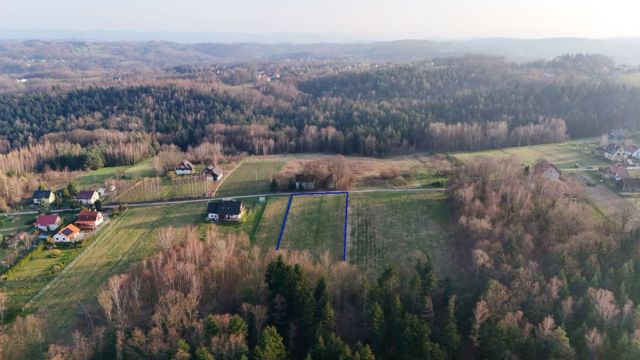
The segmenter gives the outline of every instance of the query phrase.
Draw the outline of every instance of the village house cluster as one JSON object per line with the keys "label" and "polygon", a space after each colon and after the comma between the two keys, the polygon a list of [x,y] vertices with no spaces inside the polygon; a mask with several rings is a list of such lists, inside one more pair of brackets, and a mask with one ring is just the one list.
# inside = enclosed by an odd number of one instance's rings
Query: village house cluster
{"label": "village house cluster", "polygon": [[[201,174],[205,180],[210,181],[217,181],[221,180],[224,174],[222,168],[210,164],[202,170]],[[188,160],[183,160],[175,169],[175,174],[179,176],[188,175],[196,175],[196,166]]]}
{"label": "village house cluster", "polygon": [[616,185],[624,192],[633,192],[640,191],[640,179],[630,175],[629,169],[635,168],[640,169],[640,147],[629,140],[631,133],[625,129],[616,129],[611,131],[607,135],[607,140],[611,142],[599,148],[601,155],[606,159],[614,163],[606,167],[600,169],[605,178],[616,182]]}
{"label": "village house cluster", "polygon": [[[104,223],[105,219],[103,214],[101,211],[93,210],[82,210],[76,215],[76,220],[72,223],[68,224],[51,236],[55,243],[74,243],[83,239],[79,236],[82,230],[94,230]],[[48,237],[47,233],[53,232],[59,229],[63,223],[62,217],[58,214],[54,213],[55,214],[43,214],[38,216],[34,224],[37,229],[44,233],[45,236]]]}

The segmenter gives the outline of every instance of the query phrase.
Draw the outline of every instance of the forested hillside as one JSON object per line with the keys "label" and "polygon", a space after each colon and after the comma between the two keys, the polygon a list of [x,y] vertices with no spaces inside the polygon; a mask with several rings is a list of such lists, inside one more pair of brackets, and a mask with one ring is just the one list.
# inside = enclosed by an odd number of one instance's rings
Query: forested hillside
{"label": "forested hillside", "polygon": [[104,129],[151,132],[160,143],[174,143],[184,148],[198,144],[206,139],[221,143],[229,151],[244,151],[258,154],[309,151],[321,151],[381,155],[422,150],[475,150],[505,146],[560,141],[567,136],[574,138],[598,135],[614,126],[640,128],[640,90],[609,82],[601,60],[565,59],[561,63],[574,61],[580,64],[572,75],[554,75],[561,61],[518,65],[494,58],[461,58],[403,66],[386,66],[336,72],[325,68],[312,73],[289,68],[287,75],[268,83],[253,83],[204,89],[184,81],[180,85],[164,84],[79,89],[67,92],[10,94],[0,95],[0,134],[13,148],[39,141],[44,134],[77,129]]}

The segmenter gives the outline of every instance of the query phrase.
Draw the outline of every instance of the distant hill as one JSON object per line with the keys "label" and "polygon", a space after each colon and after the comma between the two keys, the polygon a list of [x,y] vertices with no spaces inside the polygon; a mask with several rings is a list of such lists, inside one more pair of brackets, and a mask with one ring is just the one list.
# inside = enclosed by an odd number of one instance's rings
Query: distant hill
{"label": "distant hill", "polygon": [[542,59],[551,59],[564,54],[599,54],[612,58],[617,64],[640,65],[640,38],[598,40],[574,38],[562,38],[531,40],[499,38],[458,41],[406,40],[368,43],[325,43],[299,44],[281,43],[277,44],[255,43],[183,43],[159,41],[121,42],[102,42],[82,40],[0,40],[0,73],[9,74],[32,73],[41,67],[43,71],[74,71],[92,69],[121,70],[147,68],[160,68],[188,64],[250,62],[265,62],[290,59],[297,60],[319,60],[394,62],[409,62],[435,58],[473,54],[503,56],[510,60],[521,62]]}

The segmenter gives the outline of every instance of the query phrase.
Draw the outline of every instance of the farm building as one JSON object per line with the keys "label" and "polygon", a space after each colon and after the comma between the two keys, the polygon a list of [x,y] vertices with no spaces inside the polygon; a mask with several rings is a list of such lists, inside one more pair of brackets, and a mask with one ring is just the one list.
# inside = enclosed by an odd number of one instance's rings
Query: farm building
{"label": "farm building", "polygon": [[295,176],[295,186],[297,190],[311,190],[315,189],[316,184],[315,183],[315,179],[314,179],[310,176],[302,174],[300,174]]}
{"label": "farm building", "polygon": [[625,192],[635,192],[640,191],[640,178],[624,178],[619,181],[618,181],[617,185]]}
{"label": "farm building", "polygon": [[95,229],[99,226],[104,222],[104,217],[101,211],[95,211],[84,210],[79,213],[75,222],[75,225],[82,229],[91,229],[91,230]]}
{"label": "farm building", "polygon": [[604,175],[608,178],[617,181],[630,177],[628,172],[626,168],[624,166],[614,165],[610,165],[604,169]]}
{"label": "farm building", "polygon": [[624,148],[616,144],[608,144],[603,150],[603,156],[607,159],[613,161],[620,161],[624,159]]}
{"label": "farm building", "polygon": [[84,205],[93,205],[98,199],[99,201],[99,195],[97,191],[93,190],[84,190],[80,192],[77,195],[75,200]]}
{"label": "farm building", "polygon": [[54,202],[55,200],[55,195],[53,191],[49,190],[39,190],[41,189],[34,191],[33,196],[33,203],[36,204],[50,204]]}
{"label": "farm building", "polygon": [[74,225],[73,224],[69,224],[64,228],[57,233],[53,237],[55,242],[70,242],[77,241],[76,238],[80,232],[80,229]]}
{"label": "farm building", "polygon": [[205,177],[207,181],[217,181],[223,178],[223,169],[218,166],[208,165],[203,171],[202,173],[204,177]]}
{"label": "farm building", "polygon": [[41,215],[37,217],[35,224],[36,228],[37,228],[43,231],[52,231],[57,229],[61,225],[62,221],[61,217],[57,214],[51,214],[49,215]]}
{"label": "farm building", "polygon": [[540,160],[535,166],[533,171],[535,175],[541,175],[551,180],[559,180],[561,175],[561,171],[552,163],[546,160]]}
{"label": "farm building", "polygon": [[189,161],[187,160],[183,160],[182,163],[175,168],[176,175],[188,175],[193,174],[195,170],[195,166]]}
{"label": "farm building", "polygon": [[207,219],[213,221],[240,221],[244,214],[245,210],[244,206],[241,201],[231,200],[219,200],[217,201],[209,202],[207,212]]}

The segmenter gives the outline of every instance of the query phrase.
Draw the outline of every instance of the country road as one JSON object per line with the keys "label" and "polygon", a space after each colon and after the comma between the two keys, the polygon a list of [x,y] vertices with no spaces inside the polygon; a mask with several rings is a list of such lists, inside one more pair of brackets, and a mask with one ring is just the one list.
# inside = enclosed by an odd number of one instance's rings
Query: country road
{"label": "country road", "polygon": [[[230,199],[228,198],[238,199],[260,197],[289,196],[300,192],[283,192],[281,193],[269,193],[245,195],[238,196],[222,197],[203,198],[176,200],[167,200],[150,202],[126,203],[127,207],[142,207],[162,205],[175,204],[191,203],[208,202],[213,200]],[[349,191],[350,194],[367,193],[388,193],[429,192],[443,192],[447,190],[443,188],[396,188],[392,189],[362,189]],[[38,214],[38,211],[33,210],[29,211],[13,212],[0,214],[5,216],[18,215],[34,215]],[[59,209],[50,211],[53,213],[76,211],[80,209],[65,208],[67,209]],[[103,205],[103,209],[111,209],[116,208],[120,205]]]}

